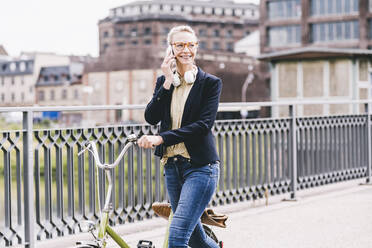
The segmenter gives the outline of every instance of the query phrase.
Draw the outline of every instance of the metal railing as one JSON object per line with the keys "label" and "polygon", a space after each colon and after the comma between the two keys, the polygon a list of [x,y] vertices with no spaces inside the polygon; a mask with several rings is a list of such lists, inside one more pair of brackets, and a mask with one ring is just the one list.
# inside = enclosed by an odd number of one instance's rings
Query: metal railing
{"label": "metal railing", "polygon": [[[103,202],[106,184],[103,172],[99,170],[97,176],[92,155],[88,154],[80,157],[76,156],[87,140],[96,140],[101,160],[111,163],[123,147],[129,134],[157,134],[158,126],[136,125],[34,130],[32,120],[33,113],[39,111],[80,111],[127,109],[143,109],[145,106],[131,106],[48,107],[12,108],[0,108],[0,112],[23,111],[23,129],[15,131],[1,131],[2,137],[0,141],[3,188],[0,187],[0,246],[10,246],[20,243],[27,247],[35,247],[35,241],[79,232],[78,222],[85,219],[98,220],[97,201]],[[345,180],[364,177],[369,183],[371,176],[371,118],[368,108],[365,114],[307,117],[296,117],[296,104],[346,104],[340,101],[324,102],[275,103],[271,102],[257,103],[237,103],[221,104],[221,107],[241,106],[239,107],[289,105],[290,116],[286,118],[272,118],[216,121],[213,131],[221,161],[221,171],[218,189],[210,205],[224,204],[260,198],[267,192],[271,195],[289,193],[295,199],[297,190]],[[167,197],[164,182],[163,171],[158,158],[154,156],[151,149],[131,148],[116,169],[112,171],[113,185],[111,224],[121,224],[152,217],[151,203],[155,201],[166,201]],[[351,100],[350,104],[364,104],[368,107],[371,103]],[[96,191],[97,180],[100,180],[99,195]]]}

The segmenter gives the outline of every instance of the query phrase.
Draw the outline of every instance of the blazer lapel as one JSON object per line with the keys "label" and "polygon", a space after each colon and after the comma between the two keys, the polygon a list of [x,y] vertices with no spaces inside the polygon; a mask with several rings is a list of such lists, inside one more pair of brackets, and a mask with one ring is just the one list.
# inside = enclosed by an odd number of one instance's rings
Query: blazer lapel
{"label": "blazer lapel", "polygon": [[172,96],[174,88],[174,87],[173,83],[170,88],[170,92],[169,96],[170,95],[168,100],[168,104],[166,106],[165,123],[167,124],[167,128],[168,130],[171,125],[171,110],[170,112],[171,106]]}

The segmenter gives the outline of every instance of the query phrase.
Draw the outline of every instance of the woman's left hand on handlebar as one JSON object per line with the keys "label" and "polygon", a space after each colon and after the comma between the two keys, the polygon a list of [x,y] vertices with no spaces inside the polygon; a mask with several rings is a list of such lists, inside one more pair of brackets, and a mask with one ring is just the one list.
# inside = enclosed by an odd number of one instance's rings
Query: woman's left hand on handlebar
{"label": "woman's left hand on handlebar", "polygon": [[163,138],[161,136],[155,135],[143,135],[137,142],[137,143],[139,147],[148,148],[154,148],[152,147],[157,146],[163,143]]}

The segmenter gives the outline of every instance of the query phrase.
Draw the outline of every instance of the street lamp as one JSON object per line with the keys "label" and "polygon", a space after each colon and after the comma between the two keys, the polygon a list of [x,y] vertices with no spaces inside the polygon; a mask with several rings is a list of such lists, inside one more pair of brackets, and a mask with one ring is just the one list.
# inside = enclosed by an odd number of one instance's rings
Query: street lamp
{"label": "street lamp", "polygon": [[[254,74],[253,72],[254,66],[250,64],[249,66],[248,64],[248,75],[244,83],[243,84],[241,92],[242,92],[242,97],[241,95],[242,102],[246,102],[246,92],[249,85],[250,84],[253,82],[254,78]],[[244,109],[241,109],[241,115],[244,119],[245,118],[248,116],[248,110]]]}

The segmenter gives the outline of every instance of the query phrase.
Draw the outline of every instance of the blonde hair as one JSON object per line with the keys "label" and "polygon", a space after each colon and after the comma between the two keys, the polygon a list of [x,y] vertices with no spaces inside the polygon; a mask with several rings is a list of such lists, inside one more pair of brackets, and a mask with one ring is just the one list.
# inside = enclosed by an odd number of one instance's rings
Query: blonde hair
{"label": "blonde hair", "polygon": [[192,34],[196,39],[197,41],[197,37],[193,29],[189,26],[185,25],[180,25],[182,26],[176,26],[171,29],[168,34],[167,39],[168,44],[171,45],[171,43],[173,36],[175,33],[184,32],[188,32]]}

